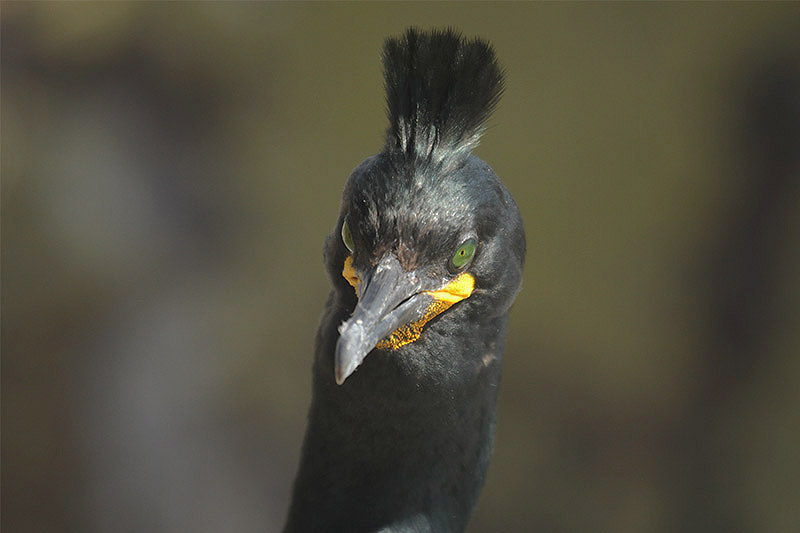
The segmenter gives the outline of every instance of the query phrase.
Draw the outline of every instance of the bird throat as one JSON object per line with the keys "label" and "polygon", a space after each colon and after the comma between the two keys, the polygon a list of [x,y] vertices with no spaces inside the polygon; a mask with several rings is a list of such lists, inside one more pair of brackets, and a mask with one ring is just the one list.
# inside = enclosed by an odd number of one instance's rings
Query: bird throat
{"label": "bird throat", "polygon": [[[399,327],[388,336],[377,343],[376,348],[384,350],[394,350],[418,340],[421,335],[424,325],[434,318],[448,309],[454,304],[469,297],[474,289],[474,278],[471,274],[464,272],[453,279],[444,288],[434,291],[423,291],[434,299],[419,319]],[[353,267],[353,256],[348,256],[345,260],[342,275],[355,290],[357,297],[360,297],[360,278]]]}

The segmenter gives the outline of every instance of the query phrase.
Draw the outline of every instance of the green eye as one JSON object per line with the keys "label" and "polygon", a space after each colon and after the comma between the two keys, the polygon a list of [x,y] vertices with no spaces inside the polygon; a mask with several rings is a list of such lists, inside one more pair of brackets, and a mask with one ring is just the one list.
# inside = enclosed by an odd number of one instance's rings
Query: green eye
{"label": "green eye", "polygon": [[346,219],[345,219],[342,226],[341,232],[342,240],[344,244],[352,254],[354,250],[354,245],[353,238]]}
{"label": "green eye", "polygon": [[460,245],[449,262],[452,269],[457,271],[463,269],[470,264],[474,256],[477,246],[475,239],[469,238]]}

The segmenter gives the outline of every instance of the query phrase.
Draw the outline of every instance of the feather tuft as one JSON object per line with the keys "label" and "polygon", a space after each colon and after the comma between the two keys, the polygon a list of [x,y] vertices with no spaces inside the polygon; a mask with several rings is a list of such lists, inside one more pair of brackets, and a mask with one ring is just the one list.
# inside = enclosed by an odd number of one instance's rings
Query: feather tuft
{"label": "feather tuft", "polygon": [[467,40],[458,32],[450,28],[425,32],[410,27],[400,38],[387,38],[383,51],[383,62],[389,127],[387,131],[385,151],[393,155],[398,155],[416,165],[432,165],[437,168],[454,168],[460,165],[478,144],[487,119],[497,104],[503,89],[503,74],[491,45],[480,39]]}

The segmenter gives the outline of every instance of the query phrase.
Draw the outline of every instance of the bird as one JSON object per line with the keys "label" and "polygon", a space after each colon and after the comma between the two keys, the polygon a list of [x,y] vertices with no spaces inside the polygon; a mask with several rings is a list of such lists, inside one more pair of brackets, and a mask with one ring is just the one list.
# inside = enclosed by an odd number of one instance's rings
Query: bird
{"label": "bird", "polygon": [[324,265],[332,286],[318,330],[312,374],[312,400],[284,532],[329,532],[458,532],[466,529],[486,477],[495,434],[497,397],[510,308],[521,288],[526,249],[525,233],[518,205],[491,167],[473,153],[503,90],[504,74],[491,44],[480,38],[467,38],[453,28],[422,30],[413,27],[384,41],[382,56],[388,125],[382,150],[359,164],[346,179],[335,229],[324,241]]}

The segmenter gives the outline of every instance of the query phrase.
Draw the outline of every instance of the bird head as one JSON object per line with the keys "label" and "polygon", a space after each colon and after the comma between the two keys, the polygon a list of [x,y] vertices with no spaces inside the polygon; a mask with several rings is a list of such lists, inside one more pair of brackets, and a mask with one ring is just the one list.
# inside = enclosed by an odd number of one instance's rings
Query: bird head
{"label": "bird head", "polygon": [[425,363],[411,355],[434,323],[442,328],[472,319],[476,326],[506,314],[520,288],[525,251],[525,238],[520,214],[508,190],[487,164],[470,152],[477,145],[486,120],[502,92],[502,74],[489,44],[479,40],[466,40],[453,30],[423,33],[410,29],[402,37],[385,41],[383,59],[389,121],[384,149],[357,166],[346,183],[336,228],[326,243],[326,265],[341,303],[353,313],[340,327],[335,353],[334,373],[337,384],[342,384],[374,349],[407,359],[409,365]]}

